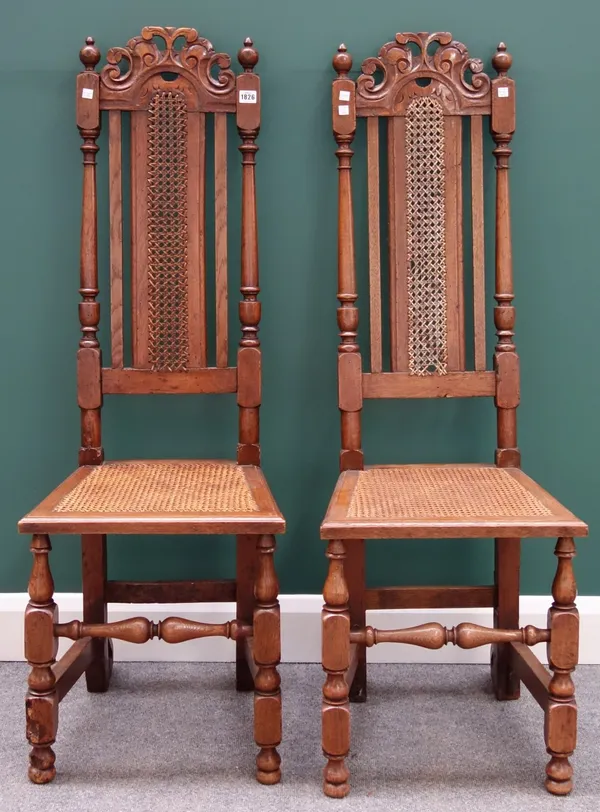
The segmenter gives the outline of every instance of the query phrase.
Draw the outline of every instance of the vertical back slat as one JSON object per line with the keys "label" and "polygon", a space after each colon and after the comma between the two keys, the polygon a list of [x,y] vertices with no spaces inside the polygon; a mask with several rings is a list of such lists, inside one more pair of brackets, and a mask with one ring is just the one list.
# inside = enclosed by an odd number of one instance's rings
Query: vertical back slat
{"label": "vertical back slat", "polygon": [[380,193],[379,168],[379,118],[370,116],[367,120],[367,164],[369,243],[370,308],[371,372],[382,372],[382,322],[381,299],[381,268],[380,245],[380,204],[379,197]]}
{"label": "vertical back slat", "polygon": [[123,222],[122,189],[122,152],[121,111],[109,111],[109,200],[110,258],[111,364],[113,368],[124,367],[123,333]]}
{"label": "vertical back slat", "polygon": [[407,268],[406,182],[405,117],[393,116],[388,119],[388,195],[389,241],[390,309],[391,364],[392,372],[408,372],[408,306],[407,301],[408,291]]}
{"label": "vertical back slat", "polygon": [[463,249],[463,209],[462,186],[462,118],[458,116],[445,116],[445,202],[446,222],[445,235],[447,288],[446,292],[447,314],[448,371],[456,371],[465,369],[464,314]]}
{"label": "vertical back slat", "polygon": [[228,361],[228,310],[227,255],[227,113],[215,113],[214,119],[215,149],[215,277],[216,301],[216,367],[227,367]]}
{"label": "vertical back slat", "polygon": [[149,368],[148,351],[148,289],[147,260],[148,256],[147,241],[147,127],[148,114],[145,110],[131,112],[131,234],[132,250],[131,254],[132,268],[132,324],[133,366],[140,369]]}
{"label": "vertical back slat", "polygon": [[484,232],[484,184],[482,116],[471,116],[471,179],[472,201],[472,250],[473,272],[474,328],[474,349],[475,371],[486,370],[485,304],[485,255]]}
{"label": "vertical back slat", "polygon": [[187,264],[188,308],[189,361],[191,368],[205,367],[207,362],[206,313],[206,225],[205,210],[206,122],[204,113],[190,112],[188,118],[188,250]]}

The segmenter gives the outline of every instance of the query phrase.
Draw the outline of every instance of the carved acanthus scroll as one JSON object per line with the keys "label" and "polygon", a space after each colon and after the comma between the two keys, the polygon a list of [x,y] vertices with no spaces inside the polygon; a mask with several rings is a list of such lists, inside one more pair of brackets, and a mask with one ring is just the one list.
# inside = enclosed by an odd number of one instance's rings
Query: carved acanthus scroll
{"label": "carved acanthus scroll", "polygon": [[[131,102],[133,108],[142,103],[152,88],[152,80],[157,76],[160,83],[162,74],[175,74],[194,89],[205,102],[223,101],[219,109],[235,110],[235,73],[230,69],[231,59],[226,53],[217,53],[208,39],[199,36],[196,29],[149,26],[142,29],[141,35],[131,38],[125,47],[113,47],[107,53],[107,62],[100,74],[100,89],[102,106],[111,107],[110,101],[118,102],[122,109],[123,103]],[[178,48],[178,39],[182,44]]]}
{"label": "carved acanthus scroll", "polygon": [[[412,33],[396,34],[395,40],[382,46],[377,57],[370,57],[363,62],[361,68],[362,72],[357,81],[356,105],[358,114],[367,115],[397,114],[403,112],[410,99],[417,95],[435,95],[441,99],[448,114],[489,113],[491,80],[484,71],[481,59],[471,58],[465,45],[453,39],[451,34],[446,32],[432,33]],[[381,72],[382,78],[377,82],[374,75]]]}

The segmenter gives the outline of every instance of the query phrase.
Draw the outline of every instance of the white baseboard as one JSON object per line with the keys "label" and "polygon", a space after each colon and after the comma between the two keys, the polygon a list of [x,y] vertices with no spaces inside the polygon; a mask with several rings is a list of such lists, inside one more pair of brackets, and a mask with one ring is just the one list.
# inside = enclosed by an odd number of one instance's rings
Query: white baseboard
{"label": "white baseboard", "polygon": [[[318,595],[282,595],[280,599],[282,623],[282,662],[320,662],[320,613],[323,599]],[[155,639],[141,646],[115,640],[115,659],[122,661],[187,661],[226,662],[234,659],[235,649],[233,642],[220,638],[207,638],[173,645]],[[437,652],[402,644],[377,645],[368,651],[369,661],[380,663],[487,663],[489,659],[489,646],[464,651],[450,644]],[[195,621],[221,623],[235,618],[234,603],[213,604],[179,604],[173,605],[139,604],[135,605],[113,604],[109,605],[109,620],[114,621],[141,615],[156,621],[171,615],[181,616]],[[491,609],[446,609],[442,610],[380,610],[368,612],[367,622],[378,628],[400,628],[435,621],[451,627],[462,621],[492,625]],[[0,661],[23,661],[23,612],[27,602],[26,593],[0,593]],[[600,596],[584,596],[577,599],[581,617],[580,664],[600,664]],[[521,625],[531,624],[540,627],[546,627],[546,613],[552,599],[545,596],[521,596]],[[54,596],[60,611],[61,623],[81,617],[82,599],[81,593],[59,593]],[[545,644],[535,647],[537,656],[545,662]],[[60,646],[61,655],[71,642],[62,639]]]}

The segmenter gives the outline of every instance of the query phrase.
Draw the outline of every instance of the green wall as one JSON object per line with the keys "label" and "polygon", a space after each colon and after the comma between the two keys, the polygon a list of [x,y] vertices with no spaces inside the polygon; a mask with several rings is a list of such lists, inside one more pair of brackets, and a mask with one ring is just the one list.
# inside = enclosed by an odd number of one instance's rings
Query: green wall
{"label": "green wall", "polygon": [[[592,525],[591,539],[581,541],[577,568],[581,593],[597,594],[600,552],[593,543],[600,517],[597,476],[598,450],[597,316],[600,286],[598,131],[600,123],[597,50],[591,37],[574,38],[572,29],[590,33],[600,26],[600,5],[589,0],[485,3],[438,0],[409,4],[395,1],[327,3],[322,0],[200,3],[189,0],[83,3],[22,0],[3,7],[4,44],[0,52],[3,124],[0,134],[2,165],[0,344],[3,348],[0,411],[2,465],[0,489],[1,591],[24,591],[29,567],[28,540],[16,534],[15,522],[76,466],[78,439],[75,375],[81,163],[74,117],[74,74],[79,70],[78,51],[86,35],[93,35],[102,51],[125,42],[146,24],[195,26],[221,50],[235,53],[245,35],[251,35],[261,53],[263,116],[258,169],[264,364],[263,465],[289,527],[279,546],[278,565],[284,592],[320,592],[324,574],[323,548],[317,529],[336,478],[339,434],[336,400],[336,165],[330,125],[331,56],[342,39],[354,56],[355,68],[399,30],[449,30],[487,63],[499,39],[505,40],[514,57],[513,76],[518,82],[518,131],[514,141],[512,184],[518,344],[523,373],[520,439],[525,470]],[[491,402],[375,402],[366,408],[364,445],[369,461],[491,461],[495,442],[495,420]],[[237,416],[232,398],[108,398],[105,410],[105,444],[108,456],[232,456]],[[487,582],[492,574],[492,541],[371,542],[368,576],[372,584]],[[233,547],[230,539],[121,539],[111,540],[110,577],[137,578],[225,576],[232,571]],[[527,593],[547,593],[554,566],[551,541],[529,540],[524,546],[523,590]],[[77,538],[65,537],[56,540],[53,562],[57,591],[79,589]],[[357,252],[363,272],[365,253],[362,237]],[[357,169],[357,189],[365,185]]]}

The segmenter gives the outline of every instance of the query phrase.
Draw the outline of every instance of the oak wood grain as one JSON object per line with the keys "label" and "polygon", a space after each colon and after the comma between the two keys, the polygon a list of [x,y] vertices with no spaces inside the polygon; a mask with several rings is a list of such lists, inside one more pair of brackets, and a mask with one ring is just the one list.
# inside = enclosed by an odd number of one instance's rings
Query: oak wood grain
{"label": "oak wood grain", "polygon": [[[329,569],[324,589],[325,604],[322,615],[323,667],[326,673],[322,719],[325,795],[338,798],[349,794],[347,757],[350,746],[349,700],[366,686],[364,650],[378,642],[410,643],[436,649],[450,642],[466,648],[492,643],[492,676],[497,699],[517,699],[521,679],[545,711],[545,739],[550,760],[546,768],[546,789],[563,796],[572,789],[571,755],[576,743],[576,707],[571,674],[577,663],[578,627],[572,559],[575,552],[572,536],[586,536],[588,527],[520,470],[516,411],[520,400],[519,364],[514,337],[515,324],[509,183],[510,146],[515,129],[515,84],[508,74],[513,60],[502,42],[493,57],[494,79],[484,72],[484,65],[448,32],[398,34],[362,63],[356,79],[351,79],[353,61],[343,44],[333,58],[332,114],[338,161],[338,324],[340,333],[338,383],[341,430],[340,475],[320,530],[328,545]],[[425,398],[494,396],[497,418],[495,465],[470,465],[468,477],[456,470],[450,474],[420,470],[371,474],[365,469],[360,432],[363,398]],[[365,589],[364,539],[495,538],[496,563],[494,585],[473,587],[393,587]],[[351,171],[356,118],[366,117],[370,309],[370,373],[360,374],[357,291],[354,255]],[[519,626],[519,560],[521,537],[560,536],[556,551],[559,561],[547,629]],[[497,332],[492,371],[486,371],[483,117],[489,118],[496,169],[494,324]],[[450,630],[435,622],[411,629],[378,630],[364,624],[364,609],[419,608],[455,608],[494,607],[494,629],[463,623]],[[378,119],[387,117],[387,182],[388,204],[391,372],[383,371],[381,340]],[[463,220],[463,120],[470,118],[470,172],[473,285],[474,371],[466,370]],[[431,238],[437,298],[420,324],[411,309],[427,283],[427,240]],[[437,354],[442,334],[448,363],[414,364],[413,331],[425,331],[425,348]],[[436,199],[427,198],[431,185],[421,190],[414,181],[422,168],[443,175]],[[551,677],[527,646],[546,640]],[[465,483],[464,492],[454,491],[451,507],[443,498],[451,490],[450,481]],[[411,114],[410,130],[404,120],[420,106],[425,123],[419,125]],[[421,252],[425,278],[412,273]],[[443,238],[434,230],[443,218]],[[444,135],[439,135],[440,109]],[[404,469],[414,466],[376,466]]]}
{"label": "oak wood grain", "polygon": [[[247,38],[237,56],[242,72],[237,77],[228,54],[220,53],[194,29],[147,26],[124,46],[110,49],[103,69],[95,71],[102,55],[89,36],[79,55],[84,68],[76,80],[76,120],[82,140],[83,180],[79,305],[78,402],[81,413],[80,467],[19,523],[21,532],[33,532],[33,563],[25,621],[25,652],[31,668],[27,701],[27,735],[31,745],[29,779],[36,783],[48,783],[56,776],[54,744],[58,722],[58,703],[85,671],[89,691],[106,691],[112,670],[112,637],[139,643],[158,637],[172,644],[209,636],[233,638],[244,658],[245,678],[255,690],[255,737],[258,744],[257,780],[273,784],[280,778],[281,698],[278,673],[280,625],[272,534],[284,531],[285,523],[260,468],[259,420],[261,361],[258,336],[260,317],[255,159],[260,121],[260,79],[254,72],[259,53]],[[202,483],[222,489],[186,512],[171,513],[163,485],[147,471],[175,461],[135,461],[135,470],[124,473],[132,491],[112,476],[128,462],[104,463],[101,433],[102,394],[238,394],[240,405],[237,462],[207,461],[215,478]],[[238,534],[241,551],[235,579],[200,581],[107,581],[107,534]],[[242,242],[239,369],[227,366],[227,114],[235,114],[241,140],[242,166]],[[48,536],[31,529],[43,524],[56,533],[82,536],[83,619],[59,624],[48,557],[51,548]],[[99,301],[96,160],[103,111],[107,111],[109,152],[108,167],[111,368],[102,368]],[[150,604],[237,600],[239,616],[224,624],[203,624],[176,617],[154,622],[143,617],[107,623],[107,601]],[[207,368],[206,303],[206,113],[215,115],[215,271],[217,302],[216,368]],[[123,312],[123,172],[131,176],[131,314]],[[102,499],[84,497],[70,513],[59,503],[94,473],[106,484]],[[125,368],[124,319],[131,318],[132,348],[131,368]],[[131,113],[131,150],[122,150],[122,112]],[[77,642],[57,664],[58,636],[69,637]],[[125,497],[142,497],[138,513]],[[223,499],[225,487],[237,489],[233,499]],[[218,462],[226,485],[214,473]]]}
{"label": "oak wood grain", "polygon": [[235,393],[237,389],[237,370],[234,366],[230,368],[209,368],[183,371],[179,372],[161,372],[129,368],[114,370],[106,368],[102,370],[102,389],[105,394],[205,394]]}
{"label": "oak wood grain", "polygon": [[[519,623],[520,569],[521,543],[519,538],[497,538],[494,543],[495,560],[494,565],[495,598],[494,603],[494,626],[500,628],[517,628]],[[518,699],[520,694],[519,680],[514,668],[514,660],[513,649],[504,643],[491,648],[491,666],[492,682],[497,699],[501,700]]]}
{"label": "oak wood grain", "polygon": [[367,123],[367,162],[369,253],[370,329],[371,357],[371,372],[375,373],[382,372],[382,319],[381,296],[381,258],[380,235],[380,206],[379,199],[380,193],[379,170],[379,122],[377,118],[368,118]]}
{"label": "oak wood grain", "polygon": [[474,115],[471,119],[471,196],[472,242],[473,289],[474,335],[474,360],[475,370],[480,371],[486,369],[485,297],[485,257],[484,214],[484,183],[483,132],[482,116]]}
{"label": "oak wood grain", "polygon": [[131,286],[132,308],[132,320],[133,364],[137,369],[149,369],[148,350],[148,288],[147,267],[148,245],[147,180],[146,174],[147,160],[147,115],[145,111],[136,111],[131,113],[131,164],[130,168],[131,180],[131,265],[132,279]]}
{"label": "oak wood grain", "polygon": [[494,396],[496,389],[496,376],[494,372],[452,372],[445,375],[417,376],[406,373],[384,373],[375,374],[371,373],[364,373],[362,377],[363,385],[363,394],[365,398],[414,398],[445,397],[479,397]]}
{"label": "oak wood grain", "polygon": [[124,363],[123,312],[123,220],[122,197],[122,132],[120,111],[110,111],[108,115],[109,119],[109,195],[110,251],[110,303],[111,325],[111,367],[116,368],[122,367]]}
{"label": "oak wood grain", "polygon": [[204,113],[190,112],[187,116],[188,181],[187,224],[188,241],[187,252],[187,285],[189,364],[191,368],[206,367],[207,363],[206,277],[207,273],[206,257],[206,117]]}
{"label": "oak wood grain", "polygon": [[465,370],[464,299],[463,245],[462,138],[462,116],[446,116],[444,120],[445,128],[445,248],[446,270],[446,303],[448,366],[449,371]]}
{"label": "oak wood grain", "polygon": [[84,672],[90,665],[93,659],[92,642],[92,638],[87,637],[75,642],[67,651],[52,667],[56,683],[56,689],[59,703],[63,699]]}
{"label": "oak wood grain", "polygon": [[227,602],[236,600],[236,579],[221,579],[214,580],[146,581],[142,582],[110,580],[106,582],[106,600],[115,603],[182,603]]}
{"label": "oak wood grain", "polygon": [[460,586],[450,587],[408,586],[406,587],[387,587],[369,588],[365,590],[365,602],[367,610],[395,609],[448,608],[459,608],[490,607],[494,605],[495,586],[486,586],[464,587]]}
{"label": "oak wood grain", "polygon": [[519,680],[523,682],[534,698],[544,710],[548,703],[548,687],[551,679],[551,675],[548,671],[540,662],[531,650],[525,644],[514,641],[508,644],[511,647],[513,654],[512,662],[515,673]]}
{"label": "oak wood grain", "polygon": [[216,294],[216,367],[227,367],[228,361],[228,281],[227,276],[228,262],[227,239],[228,231],[227,192],[227,119],[224,113],[216,113],[214,117],[214,137],[215,151],[214,155],[215,189],[215,262]]}

